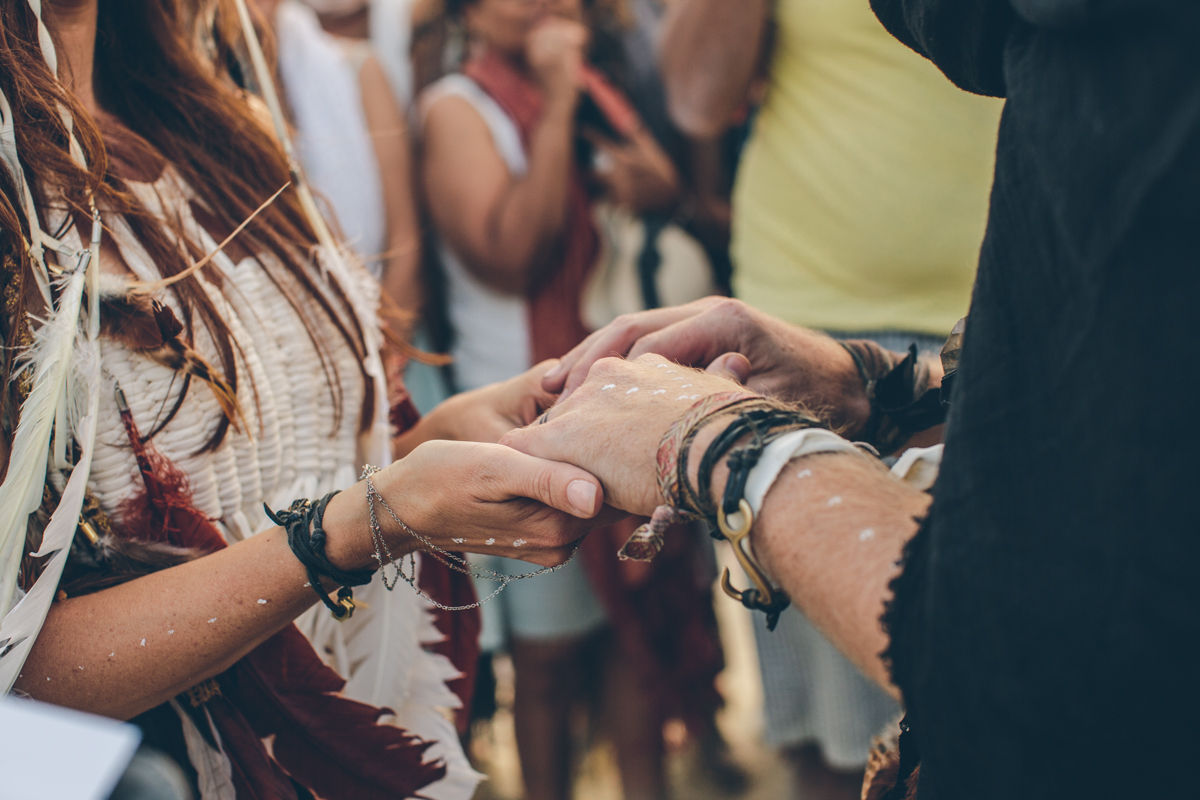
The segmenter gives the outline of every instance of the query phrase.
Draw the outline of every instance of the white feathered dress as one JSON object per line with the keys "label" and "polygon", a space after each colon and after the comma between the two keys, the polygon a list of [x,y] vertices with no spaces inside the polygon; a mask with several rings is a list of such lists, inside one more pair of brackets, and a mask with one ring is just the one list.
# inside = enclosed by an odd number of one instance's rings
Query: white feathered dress
{"label": "white feathered dress", "polygon": [[[223,415],[212,392],[195,380],[178,412],[153,439],[154,447],[186,475],[195,507],[214,521],[230,544],[273,527],[262,506],[283,508],[299,497],[315,498],[353,484],[365,459],[378,460],[389,448],[386,404],[376,402],[376,417],[364,435],[359,434],[365,387],[357,357],[330,320],[294,279],[288,289],[300,308],[295,308],[254,258],[237,263],[221,253],[212,262],[225,278],[224,291],[198,277],[230,330],[237,354],[238,397],[247,422],[240,431],[230,430],[216,449],[198,454]],[[388,593],[378,579],[355,592],[365,605],[346,623],[336,623],[320,603],[296,621],[319,654],[348,681],[343,693],[353,699],[394,710],[393,723],[434,744],[426,758],[446,760],[447,776],[421,793],[434,800],[467,800],[479,778],[468,764],[446,710],[461,705],[445,683],[459,674],[446,658],[423,649],[440,639],[427,604],[405,586]],[[105,342],[102,361],[103,380],[119,383],[140,431],[149,433],[173,405],[184,383],[175,372],[117,343]],[[90,485],[103,510],[119,524],[121,503],[141,488],[138,470],[112,391],[103,391]],[[204,252],[212,252],[218,244],[196,221],[189,207],[190,192],[169,169],[156,182],[128,184],[150,210],[180,219],[193,242]],[[340,280],[365,331],[377,332],[378,283],[355,261]],[[130,270],[139,281],[155,281],[163,277],[120,218],[106,221]],[[201,326],[196,326],[194,348],[212,364],[220,364],[215,347]],[[304,322],[324,341],[333,370],[324,367]],[[336,416],[333,394],[325,378],[330,371],[342,388],[342,414]],[[217,775],[202,800],[227,796]],[[173,294],[164,290],[158,299],[182,316]],[[378,348],[378,335],[368,335],[368,343]]]}

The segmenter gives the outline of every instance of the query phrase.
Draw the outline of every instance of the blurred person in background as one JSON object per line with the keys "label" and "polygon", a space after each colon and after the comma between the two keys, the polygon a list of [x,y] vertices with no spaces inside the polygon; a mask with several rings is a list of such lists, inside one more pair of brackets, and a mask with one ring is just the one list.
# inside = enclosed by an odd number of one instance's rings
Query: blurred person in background
{"label": "blurred person in background", "polygon": [[[676,167],[628,102],[589,61],[590,34],[580,0],[477,0],[450,6],[468,33],[463,68],[426,87],[420,98],[422,184],[447,285],[447,310],[453,333],[453,373],[458,389],[469,389],[521,373],[530,366],[564,353],[588,335],[581,308],[582,295],[601,250],[593,206],[600,200],[636,215],[672,212],[680,194]],[[720,653],[704,592],[685,559],[667,560],[653,579],[621,569],[610,535],[585,543],[579,559],[542,581],[515,584],[485,608],[485,648],[497,649],[508,637],[515,667],[515,727],[522,770],[529,800],[562,800],[571,794],[570,713],[585,674],[599,672],[605,722],[614,742],[626,798],[664,797],[662,725],[671,692],[701,696],[715,708],[713,679],[720,668]],[[666,613],[674,596],[679,616]],[[506,561],[499,570],[519,569]]]}
{"label": "blurred person in background", "polygon": [[[309,6],[353,70],[361,75],[364,103],[375,148],[392,150],[405,159],[403,179],[395,169],[381,169],[381,175],[390,176],[383,187],[389,209],[407,205],[411,222],[402,241],[388,240],[387,260],[395,266],[387,272],[394,299],[411,317],[397,325],[418,352],[441,349],[443,336],[439,336],[441,303],[438,276],[426,268],[424,228],[419,209],[412,210],[411,138],[408,129],[408,116],[419,84],[412,53],[414,27],[442,13],[439,0],[291,0]],[[410,358],[412,353],[392,353],[388,365],[392,376],[403,375],[403,381],[392,380],[393,399],[406,392],[419,412],[427,413],[450,395],[442,359]],[[365,198],[341,204],[331,195],[334,205],[348,205],[350,211],[373,202],[372,179],[359,180],[342,153],[346,148],[327,135],[323,140],[330,145],[317,155],[332,169],[331,181],[348,187],[357,182],[365,189]],[[339,119],[321,118],[314,127],[321,129],[336,128],[344,132],[354,126],[353,115]],[[316,70],[316,63],[292,65],[292,71],[305,78],[304,69]],[[317,78],[312,84],[329,87],[329,81]],[[390,92],[395,102],[387,102],[383,95]],[[342,99],[335,101],[343,106],[350,100]],[[338,207],[340,218],[348,216]]]}
{"label": "blurred person in background", "polygon": [[[742,112],[756,77],[766,69],[767,88],[740,166],[733,198],[733,292],[752,306],[793,323],[824,330],[842,339],[868,339],[901,354],[913,343],[921,353],[937,352],[953,324],[966,313],[984,228],[1001,101],[967,95],[947,83],[935,67],[889,36],[865,1],[832,4],[803,0],[753,0],[735,5],[717,0],[679,0],[669,11],[662,46],[662,62],[672,117],[682,129],[700,138],[718,135]],[[898,713],[897,705],[846,661],[797,610],[789,609],[773,634],[756,624],[766,703],[766,741],[784,748],[797,770],[799,796],[857,798],[871,735]],[[870,382],[878,365],[860,363],[863,380]]]}

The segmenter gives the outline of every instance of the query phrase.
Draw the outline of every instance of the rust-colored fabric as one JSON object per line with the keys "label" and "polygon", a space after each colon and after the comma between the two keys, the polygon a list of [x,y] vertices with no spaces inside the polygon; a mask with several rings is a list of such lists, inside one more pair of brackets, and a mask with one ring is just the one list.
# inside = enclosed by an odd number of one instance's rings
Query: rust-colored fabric
{"label": "rust-colored fabric", "polygon": [[[389,711],[353,701],[339,694],[345,683],[335,671],[326,666],[294,625],[289,625],[258,646],[217,679],[222,692],[205,703],[233,765],[233,779],[239,800],[291,800],[297,797],[291,778],[328,800],[375,800],[418,796],[419,790],[445,776],[444,764],[424,762],[424,753],[429,745],[395,726],[377,723]],[[122,504],[122,536],[162,542],[210,553],[227,546],[216,527],[192,505],[183,472],[143,442],[129,412],[121,414],[143,479],[144,490]],[[261,739],[274,736],[272,752],[268,753]]]}
{"label": "rust-colored fabric", "polygon": [[[595,531],[585,539],[580,551],[587,575],[609,617],[621,647],[633,667],[638,670],[647,696],[661,703],[663,718],[681,717],[692,730],[702,730],[703,722],[721,703],[714,682],[724,663],[712,607],[711,589],[695,574],[696,549],[700,544],[677,527],[668,532],[667,545],[651,564],[635,573],[623,567],[616,554],[643,518],[636,518]],[[527,299],[533,363],[564,355],[589,334],[580,319],[580,299],[589,272],[597,257],[598,241],[582,173],[573,165],[568,200],[568,217],[559,264]],[[518,127],[526,149],[544,107],[541,90],[531,78],[491,50],[466,65],[463,70],[501,106]],[[627,133],[640,124],[634,109],[595,68],[584,66],[583,86],[617,131]]]}
{"label": "rust-colored fabric", "polygon": [[[586,337],[589,332],[581,321],[581,297],[588,276],[598,256],[599,238],[592,220],[592,212],[583,177],[577,165],[572,164],[566,201],[567,213],[564,231],[558,248],[553,251],[555,263],[535,266],[533,274],[539,277],[530,288],[527,298],[531,354],[534,363],[563,355]],[[533,80],[492,50],[464,65],[463,71],[497,102],[518,128],[527,153],[533,132],[542,115],[544,102],[541,90]]]}
{"label": "rust-colored fabric", "polygon": [[714,683],[724,664],[713,604],[711,585],[698,568],[698,548],[708,546],[683,525],[673,525],[666,531],[664,548],[648,563],[618,561],[616,553],[644,518],[634,517],[592,533],[584,541],[579,552],[587,574],[613,626],[615,634],[630,666],[638,671],[645,698],[652,698],[662,719],[681,719],[695,735],[709,728],[712,715],[723,703]]}
{"label": "rust-colored fabric", "polygon": [[[434,623],[444,639],[430,648],[435,653],[445,656],[462,675],[446,684],[463,704],[455,713],[456,728],[460,734],[465,734],[470,722],[470,712],[480,651],[479,638],[483,620],[477,607],[455,612],[434,608]],[[444,606],[459,607],[473,605],[478,599],[472,580],[464,573],[451,569],[437,559],[424,555],[418,577],[418,585],[425,594]],[[389,372],[388,381],[391,423],[397,437],[416,425],[421,417],[403,381],[403,367]],[[452,553],[457,557],[463,558],[463,553]]]}

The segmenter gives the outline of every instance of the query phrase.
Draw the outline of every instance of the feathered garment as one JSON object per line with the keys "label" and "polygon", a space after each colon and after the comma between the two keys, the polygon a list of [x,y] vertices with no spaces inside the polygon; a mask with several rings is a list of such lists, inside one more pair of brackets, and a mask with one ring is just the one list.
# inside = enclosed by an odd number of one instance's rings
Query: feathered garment
{"label": "feathered garment", "polygon": [[[206,372],[204,365],[221,363],[211,336],[198,324],[189,347],[173,337],[184,314],[169,291],[142,300],[129,293],[129,281],[106,276],[101,304],[108,319],[100,373],[104,382],[89,490],[119,531],[132,508],[143,506],[152,480],[138,459],[111,386],[118,383],[127,399],[129,420],[142,434],[161,427],[152,442],[157,475],[177,473],[186,507],[176,511],[206,530],[207,542],[171,541],[210,550],[272,528],[261,506],[284,507],[297,497],[314,497],[353,485],[366,454],[386,451],[386,424],[372,424],[359,435],[366,386],[356,354],[305,289],[268,256],[236,262],[221,253],[197,276],[229,328],[236,353],[236,421],[217,448],[199,453],[229,409],[230,384]],[[253,746],[259,739],[273,734],[278,760],[293,756],[287,772],[326,797],[394,796],[419,790],[422,796],[444,800],[470,797],[478,777],[467,763],[445,711],[462,705],[445,683],[460,674],[447,658],[425,651],[443,639],[425,602],[409,591],[386,592],[378,580],[356,592],[364,604],[349,622],[337,623],[316,607],[219,678],[223,693],[203,704],[204,718],[179,701],[172,704],[183,725],[186,748],[204,800],[245,796],[278,766]],[[189,239],[206,253],[218,245],[192,214],[193,195],[168,168],[156,180],[129,184],[150,211],[179,219]],[[299,773],[307,765],[331,763],[312,758],[312,744],[301,735],[280,751],[287,729],[302,735],[339,718],[366,739],[343,755],[343,768],[357,780]],[[122,219],[105,220],[134,278],[146,283],[162,277]],[[340,282],[363,326],[374,324],[378,285],[363,268],[354,265]],[[389,770],[405,764],[406,780],[391,782],[391,795],[380,788]],[[372,749],[385,748],[384,768],[365,764]],[[295,699],[323,698],[328,707],[282,702],[291,692]],[[375,721],[382,713],[395,735],[377,731]],[[230,747],[257,767],[247,772],[243,758],[226,758]],[[209,718],[223,738],[216,741],[203,724]],[[170,411],[189,382],[185,399],[172,417]],[[330,387],[334,381],[341,387],[340,410]],[[326,350],[323,360],[311,339],[315,337]],[[313,644],[302,648],[297,627]],[[334,670],[313,657],[314,648]],[[137,523],[140,534],[146,526],[143,513]]]}

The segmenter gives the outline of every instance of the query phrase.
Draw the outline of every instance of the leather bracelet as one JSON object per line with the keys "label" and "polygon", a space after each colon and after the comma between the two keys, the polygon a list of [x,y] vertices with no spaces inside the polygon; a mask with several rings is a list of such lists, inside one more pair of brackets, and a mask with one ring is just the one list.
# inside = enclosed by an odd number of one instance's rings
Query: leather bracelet
{"label": "leather bracelet", "polygon": [[[352,587],[369,583],[374,575],[374,570],[343,571],[329,561],[325,553],[327,537],[323,529],[323,516],[328,503],[338,492],[334,491],[326,495],[316,502],[303,498],[295,500],[288,509],[274,512],[264,504],[267,515],[276,524],[284,528],[287,534],[288,543],[293,553],[305,568],[309,578],[309,584],[337,621],[344,621],[352,616],[354,607]],[[321,583],[323,577],[340,584],[336,601],[332,599]]]}
{"label": "leather bracelet", "polygon": [[885,454],[893,453],[915,434],[944,422],[946,410],[942,403],[942,389],[930,388],[928,368],[920,361],[916,345],[910,345],[906,356],[898,361],[894,354],[869,340],[847,340],[838,342],[853,359],[870,405],[870,414],[858,438],[869,443]]}

